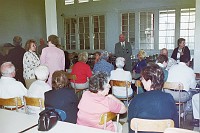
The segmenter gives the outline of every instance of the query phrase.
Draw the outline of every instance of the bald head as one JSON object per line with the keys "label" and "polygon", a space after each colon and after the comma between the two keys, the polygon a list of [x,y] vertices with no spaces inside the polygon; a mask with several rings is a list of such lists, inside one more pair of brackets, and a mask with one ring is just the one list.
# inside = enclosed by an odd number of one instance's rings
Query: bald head
{"label": "bald head", "polygon": [[124,42],[125,40],[125,36],[122,34],[119,35],[119,40],[120,42]]}
{"label": "bald head", "polygon": [[6,62],[2,64],[0,69],[1,71],[2,76],[5,77],[14,77],[15,75],[15,69],[14,65],[10,62]]}
{"label": "bald head", "polygon": [[168,58],[168,50],[166,48],[162,48],[164,49],[161,49],[160,54],[163,55],[167,56]]}

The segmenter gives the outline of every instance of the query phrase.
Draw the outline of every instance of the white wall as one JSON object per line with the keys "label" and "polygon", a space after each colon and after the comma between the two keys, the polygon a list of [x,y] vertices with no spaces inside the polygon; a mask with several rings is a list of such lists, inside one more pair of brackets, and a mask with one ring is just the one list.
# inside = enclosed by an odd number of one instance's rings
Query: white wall
{"label": "white wall", "polygon": [[39,38],[42,37],[46,38],[46,34],[45,15],[45,9],[44,0],[0,0],[0,45],[1,47],[4,43],[8,42],[12,43],[12,40],[15,35],[17,35],[21,36],[23,41],[23,46],[27,40],[31,38],[37,40],[35,41],[39,41]]}

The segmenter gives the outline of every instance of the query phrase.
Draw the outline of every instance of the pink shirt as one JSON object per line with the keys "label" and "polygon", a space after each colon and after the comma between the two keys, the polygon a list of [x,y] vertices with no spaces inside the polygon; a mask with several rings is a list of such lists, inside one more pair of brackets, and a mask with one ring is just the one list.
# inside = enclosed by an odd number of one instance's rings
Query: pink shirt
{"label": "pink shirt", "polygon": [[42,49],[42,53],[40,57],[40,60],[42,65],[46,65],[49,69],[50,73],[48,80],[48,83],[51,87],[51,83],[52,75],[56,70],[64,70],[65,66],[65,58],[63,50],[60,49],[54,46],[53,46],[49,45],[51,46]]}
{"label": "pink shirt", "polygon": [[[83,62],[78,62],[73,66],[71,74],[75,74],[77,78],[78,79],[74,82],[77,83],[86,83],[87,82],[87,78],[91,77],[92,76],[92,72],[89,65]],[[72,79],[71,82],[73,82]]]}
{"label": "pink shirt", "polygon": [[[121,104],[108,97],[96,94],[89,91],[85,91],[83,94],[78,106],[79,110],[78,113],[77,124],[91,127],[103,129],[103,125],[99,125],[100,116],[104,113],[109,112],[119,113],[119,112],[121,109]],[[108,121],[110,122],[107,122],[106,130],[115,131],[115,129],[112,121]]]}

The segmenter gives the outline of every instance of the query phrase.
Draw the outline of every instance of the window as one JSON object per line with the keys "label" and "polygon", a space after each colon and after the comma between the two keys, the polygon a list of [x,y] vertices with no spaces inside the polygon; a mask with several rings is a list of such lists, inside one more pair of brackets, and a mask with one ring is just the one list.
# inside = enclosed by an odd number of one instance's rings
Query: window
{"label": "window", "polygon": [[105,16],[103,15],[96,15],[92,16],[78,17],[77,19],[73,18],[66,18],[65,21],[66,46],[66,49],[71,50],[104,50],[105,48]]}
{"label": "window", "polygon": [[79,3],[89,2],[89,0],[78,0],[78,4]]}
{"label": "window", "polygon": [[121,21],[122,19],[121,24],[121,33],[125,35],[128,42],[130,42],[134,49],[135,45],[135,13],[125,13],[121,15]]}
{"label": "window", "polygon": [[170,49],[174,49],[175,41],[175,10],[163,10],[159,11],[159,49],[165,48]]}
{"label": "window", "polygon": [[194,40],[195,42],[194,38],[195,24],[195,8],[189,8],[187,9],[181,9],[180,28],[180,37],[185,38],[186,40],[186,44],[189,48],[190,49],[194,49]]}
{"label": "window", "polygon": [[65,0],[65,5],[67,5],[74,4],[74,0]]}
{"label": "window", "polygon": [[154,49],[154,14],[151,12],[140,12],[140,49]]}
{"label": "window", "polygon": [[[65,0],[65,5],[75,4],[75,1],[77,0]],[[89,2],[89,0],[83,0],[78,0],[78,3],[82,3]],[[101,1],[99,0],[90,0],[91,1]]]}
{"label": "window", "polygon": [[94,49],[96,50],[105,49],[105,19],[103,15],[99,16],[93,16],[93,26],[94,24],[93,34],[94,36],[93,35],[94,41]]}

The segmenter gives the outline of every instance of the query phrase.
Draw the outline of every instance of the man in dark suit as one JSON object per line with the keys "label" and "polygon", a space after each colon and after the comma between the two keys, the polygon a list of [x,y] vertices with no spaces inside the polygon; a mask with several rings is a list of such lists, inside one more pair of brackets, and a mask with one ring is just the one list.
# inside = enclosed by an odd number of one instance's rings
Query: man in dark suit
{"label": "man in dark suit", "polygon": [[125,65],[124,70],[126,70],[132,72],[132,62],[131,60],[132,50],[131,46],[129,42],[125,41],[125,36],[122,34],[120,34],[119,37],[119,42],[115,44],[115,56],[117,57],[121,57],[125,58]]}
{"label": "man in dark suit", "polygon": [[25,51],[25,49],[21,47],[22,43],[22,38],[19,36],[15,36],[13,39],[13,43],[15,46],[15,48],[11,49],[8,54],[7,57],[7,61],[9,61],[13,63],[16,69],[16,74],[15,79],[21,82],[25,85],[25,82],[23,76],[23,58]]}

